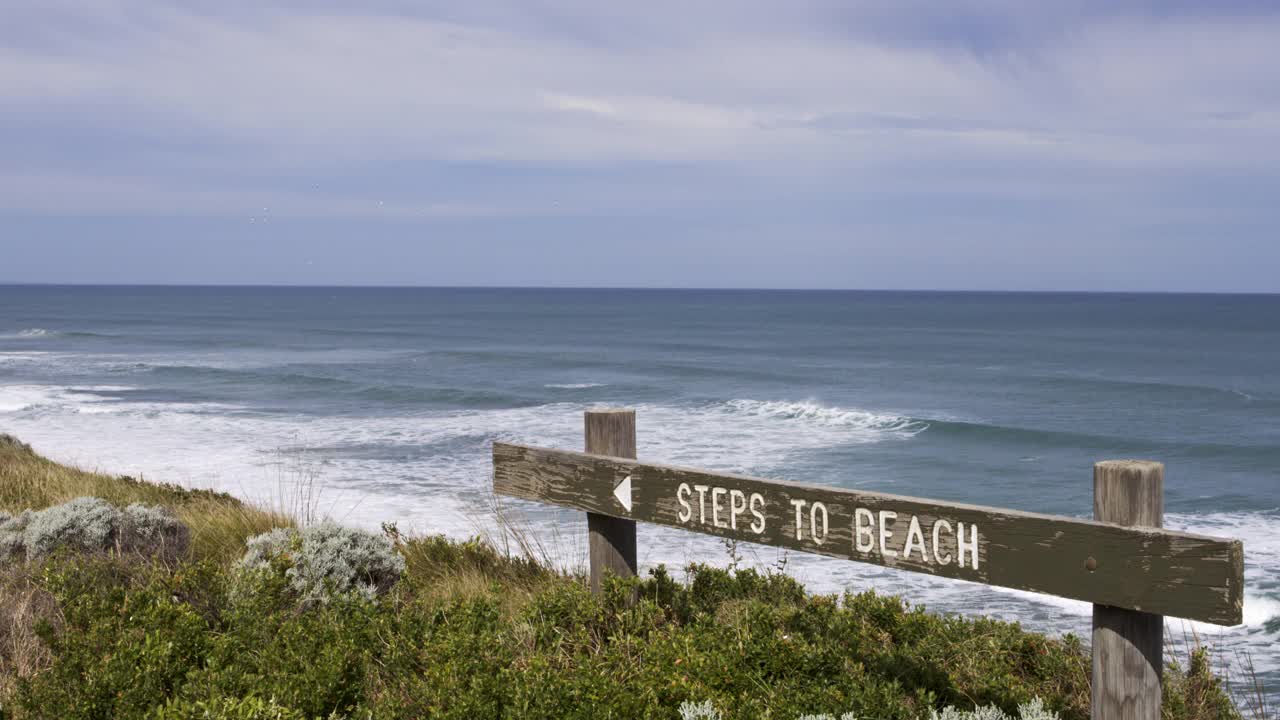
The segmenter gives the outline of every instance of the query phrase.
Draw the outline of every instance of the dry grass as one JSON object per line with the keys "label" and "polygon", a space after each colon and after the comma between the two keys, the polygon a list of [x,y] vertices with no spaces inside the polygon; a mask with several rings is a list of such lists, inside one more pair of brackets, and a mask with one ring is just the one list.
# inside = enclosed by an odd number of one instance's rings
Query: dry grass
{"label": "dry grass", "polygon": [[274,459],[267,465],[274,475],[274,497],[257,499],[259,505],[276,514],[291,518],[300,527],[311,526],[329,518],[321,512],[321,473],[318,465],[309,455],[309,451],[303,446],[276,448],[272,454]]}
{"label": "dry grass", "polygon": [[[1166,693],[1172,690],[1189,718],[1216,717],[1221,695],[1214,690],[1220,686],[1234,702],[1234,706],[1243,720],[1276,720],[1280,715],[1269,703],[1267,691],[1257,673],[1252,658],[1247,652],[1237,649],[1229,654],[1225,649],[1208,646],[1191,626],[1183,623],[1180,634],[1166,621],[1165,643],[1166,669]],[[1173,682],[1167,681],[1172,670]]]}
{"label": "dry grass", "polygon": [[112,476],[65,466],[42,457],[10,436],[0,434],[0,510],[13,513],[28,509],[41,509],[83,496],[96,496],[121,507],[134,502],[167,507],[190,528],[192,534],[191,553],[193,557],[228,561],[241,555],[247,538],[275,527],[295,525],[294,519],[284,513],[261,510],[226,494],[205,490],[191,490],[174,485],[151,483],[123,476]]}
{"label": "dry grass", "polygon": [[[495,499],[491,499],[492,523],[475,523],[478,532],[472,539],[460,542],[441,535],[406,537],[392,524],[384,524],[383,529],[405,558],[409,590],[417,599],[429,602],[488,598],[497,599],[505,615],[513,618],[530,598],[553,583],[566,582],[566,576],[537,536],[518,516],[504,512]],[[585,576],[568,574],[570,581],[585,582]]]}
{"label": "dry grass", "polygon": [[491,492],[486,499],[486,515],[471,518],[478,538],[504,556],[522,559],[541,567],[555,569],[569,577],[580,578],[585,583],[588,570],[588,549],[580,532],[566,536],[559,524],[553,523],[541,532],[535,530],[531,520],[501,497]]}
{"label": "dry grass", "polygon": [[528,599],[551,583],[564,581],[562,576],[529,558],[508,555],[496,549],[481,537],[460,543],[438,535],[403,539],[393,528],[388,528],[406,562],[410,591],[418,599],[451,601],[484,597],[497,597],[506,611],[513,616]]}
{"label": "dry grass", "polygon": [[36,636],[35,629],[40,619],[58,623],[58,610],[52,598],[32,582],[24,565],[13,565],[5,568],[0,576],[0,705],[9,697],[19,679],[31,677],[51,662],[50,649]]}

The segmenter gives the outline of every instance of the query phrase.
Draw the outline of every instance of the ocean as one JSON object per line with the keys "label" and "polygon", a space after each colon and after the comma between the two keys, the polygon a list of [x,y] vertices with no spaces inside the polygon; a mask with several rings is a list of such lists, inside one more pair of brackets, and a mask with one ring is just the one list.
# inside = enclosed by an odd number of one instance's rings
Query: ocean
{"label": "ocean", "polygon": [[[491,516],[489,443],[497,440],[582,449],[582,410],[600,405],[636,408],[639,457],[657,462],[1079,517],[1091,516],[1091,465],[1099,459],[1150,458],[1166,464],[1166,527],[1244,540],[1246,567],[1245,623],[1232,629],[1167,620],[1177,644],[1192,635],[1224,649],[1226,661],[1248,652],[1274,699],[1280,696],[1280,421],[1280,296],[669,290],[0,286],[0,426],[52,458],[95,469],[226,491],[260,502],[286,505],[298,481],[319,488],[318,511],[346,523],[463,537],[485,531]],[[1090,607],[1084,603],[747,546],[743,562],[783,567],[820,593],[876,589],[941,612],[994,615],[1043,631],[1089,635]],[[516,502],[510,512],[568,566],[585,561],[585,520],[580,514]],[[729,552],[719,539],[641,525],[640,564],[728,563]]]}

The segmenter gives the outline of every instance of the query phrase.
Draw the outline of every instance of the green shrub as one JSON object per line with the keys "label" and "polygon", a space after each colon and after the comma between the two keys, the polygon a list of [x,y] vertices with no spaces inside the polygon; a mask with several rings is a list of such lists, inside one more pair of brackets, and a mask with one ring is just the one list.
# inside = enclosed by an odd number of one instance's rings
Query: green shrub
{"label": "green shrub", "polygon": [[175,573],[120,556],[65,556],[50,563],[43,573],[42,584],[53,595],[61,612],[60,627],[45,621],[36,630],[54,655],[51,667],[18,684],[18,704],[30,717],[84,719],[127,717],[139,718],[174,695],[190,669],[199,663],[213,638],[208,621],[187,598],[193,591],[203,593],[218,576],[197,570]]}
{"label": "green shrub", "polygon": [[[559,720],[563,718],[793,719],[962,720],[1000,718],[1084,720],[1088,715],[1088,658],[1077,639],[1050,639],[998,621],[942,617],[871,592],[842,597],[804,595],[789,578],[692,566],[681,583],[660,568],[645,579],[609,579],[601,596],[564,577],[524,586],[496,561],[491,584],[444,593],[449,573],[431,569],[428,582],[413,578],[387,593],[344,592],[309,604],[287,571],[304,546],[298,534],[285,551],[269,555],[268,570],[251,572],[209,561],[168,566],[130,555],[54,556],[27,569],[57,606],[56,621],[42,624],[39,635],[49,648],[49,666],[18,684],[12,703],[0,697],[0,717],[31,718],[276,719],[353,718],[376,720],[402,718]],[[1210,683],[1206,662],[1167,674],[1165,720],[1238,720],[1221,686]],[[472,550],[436,548],[431,551],[451,564]],[[522,588],[513,604],[511,587]]]}
{"label": "green shrub", "polygon": [[[382,645],[377,634],[389,611],[354,594],[331,598],[329,602],[310,606],[306,612],[298,612],[298,598],[283,576],[269,572],[234,578],[237,588],[224,606],[219,630],[199,664],[190,668],[179,696],[193,702],[211,704],[229,697],[271,698],[274,703],[309,718],[350,715],[364,699],[367,680]],[[256,586],[246,592],[243,583],[252,581]]]}
{"label": "green shrub", "polygon": [[1224,686],[1223,680],[1213,673],[1208,649],[1204,647],[1189,648],[1184,668],[1181,662],[1174,660],[1167,664],[1164,675],[1164,702],[1166,715],[1193,720],[1226,718],[1236,720],[1240,715]]}
{"label": "green shrub", "polygon": [[304,606],[327,603],[333,598],[354,593],[372,599],[396,583],[405,569],[405,561],[387,537],[346,527],[330,522],[325,522],[302,529],[280,528],[251,538],[240,564],[243,569],[283,572]]}

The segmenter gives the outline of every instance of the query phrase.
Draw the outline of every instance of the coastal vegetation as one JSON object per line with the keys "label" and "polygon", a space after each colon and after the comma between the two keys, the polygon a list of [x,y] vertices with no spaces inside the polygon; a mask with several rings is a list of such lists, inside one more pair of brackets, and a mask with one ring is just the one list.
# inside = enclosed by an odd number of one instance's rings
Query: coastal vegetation
{"label": "coastal vegetation", "polygon": [[[833,718],[1025,718],[1088,718],[1089,658],[1081,638],[1048,637],[993,619],[940,616],[872,590],[837,596],[812,595],[786,574],[702,565],[653,571],[643,578],[610,581],[600,596],[589,593],[583,578],[552,569],[529,552],[509,554],[482,540],[456,541],[439,536],[407,537],[391,525],[373,534],[325,523],[300,523],[286,513],[263,510],[223,494],[83,471],[46,460],[15,439],[0,435],[0,536],[7,526],[13,538],[0,579],[0,718],[310,719],[317,718]],[[1227,720],[1241,716],[1204,650],[1195,650],[1165,671],[1165,717],[1171,720]],[[30,552],[27,532],[37,520],[59,532],[34,534],[41,550]]]}

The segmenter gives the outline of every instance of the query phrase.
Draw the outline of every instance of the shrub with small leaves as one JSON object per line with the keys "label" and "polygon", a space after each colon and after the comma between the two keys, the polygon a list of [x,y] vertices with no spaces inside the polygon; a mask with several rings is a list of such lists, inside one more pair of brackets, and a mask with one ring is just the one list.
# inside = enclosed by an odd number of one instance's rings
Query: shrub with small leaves
{"label": "shrub with small leaves", "polygon": [[24,536],[25,528],[30,522],[33,513],[29,510],[14,516],[7,513],[0,513],[0,558],[8,558],[18,555],[25,555],[25,543]]}
{"label": "shrub with small leaves", "polygon": [[134,504],[122,510],[99,498],[83,497],[38,511],[27,510],[15,516],[0,514],[0,554],[11,557],[17,555],[33,560],[44,557],[62,548],[76,552],[99,552],[108,550],[174,558],[185,552],[189,544],[190,534],[187,527],[163,508]]}
{"label": "shrub with small leaves", "polygon": [[343,526],[329,521],[298,530],[291,528],[277,529],[250,539],[240,564],[244,569],[274,572],[282,571],[303,605],[329,602],[333,598],[354,593],[370,599],[386,591],[398,581],[405,568],[405,560],[387,537]]}
{"label": "shrub with small leaves", "polygon": [[64,547],[83,552],[107,549],[113,545],[113,538],[119,527],[120,511],[99,498],[83,497],[33,513],[24,530],[24,544],[29,559],[46,556],[59,547]]}

